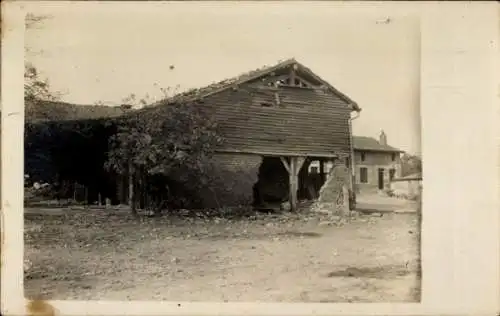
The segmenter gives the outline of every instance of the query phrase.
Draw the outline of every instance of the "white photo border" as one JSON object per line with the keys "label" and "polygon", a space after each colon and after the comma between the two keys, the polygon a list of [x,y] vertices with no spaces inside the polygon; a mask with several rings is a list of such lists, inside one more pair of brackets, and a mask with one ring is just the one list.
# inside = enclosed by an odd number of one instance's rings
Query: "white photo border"
{"label": "white photo border", "polygon": [[[495,2],[331,2],[327,5],[338,6],[339,10],[384,12],[386,17],[394,13],[421,16],[421,60],[420,87],[423,171],[424,177],[422,239],[422,303],[320,304],[298,303],[232,303],[80,301],[45,301],[45,314],[51,314],[50,306],[60,315],[236,315],[241,314],[264,315],[408,315],[461,314],[488,315],[500,312],[499,271],[499,146],[499,64],[500,6]],[[23,85],[24,53],[24,18],[29,2],[2,2],[2,77],[1,102],[2,106],[1,129],[2,219],[1,313],[7,315],[34,314],[28,307],[30,302],[24,298],[23,279],[23,138],[24,116]],[[43,1],[41,5],[90,5],[90,2]],[[109,2],[117,7],[151,5],[137,2]],[[287,1],[283,1],[275,5],[286,5]]]}

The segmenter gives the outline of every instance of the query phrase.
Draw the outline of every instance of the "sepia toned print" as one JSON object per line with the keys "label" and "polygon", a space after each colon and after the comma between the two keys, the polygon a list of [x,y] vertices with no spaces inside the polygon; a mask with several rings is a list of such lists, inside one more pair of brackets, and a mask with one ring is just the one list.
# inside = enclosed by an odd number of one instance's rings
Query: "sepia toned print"
{"label": "sepia toned print", "polygon": [[[422,273],[420,258],[422,171],[419,106],[419,26],[417,18],[368,15],[355,22],[346,17],[333,21],[326,14],[306,12],[291,21],[273,11],[260,16],[266,28],[255,27],[257,12],[250,9],[245,15],[225,5],[214,11],[179,3],[160,11],[138,14],[94,9],[84,15],[75,11],[41,10],[26,16],[25,111],[25,253],[24,282],[26,298],[70,300],[126,300],[296,302],[419,302]],[[188,23],[181,14],[204,15],[204,19]],[[313,38],[307,35],[312,29],[321,34]],[[186,28],[180,37],[174,29]]]}

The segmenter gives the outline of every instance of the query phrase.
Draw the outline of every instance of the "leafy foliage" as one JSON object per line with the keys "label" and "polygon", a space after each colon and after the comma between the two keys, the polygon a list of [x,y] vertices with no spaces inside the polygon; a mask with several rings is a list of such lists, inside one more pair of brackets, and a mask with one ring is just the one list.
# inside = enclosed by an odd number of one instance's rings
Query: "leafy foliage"
{"label": "leafy foliage", "polygon": [[205,169],[216,146],[222,141],[217,132],[217,126],[208,113],[195,104],[181,104],[161,105],[127,116],[119,126],[116,134],[110,138],[110,150],[108,154],[107,168],[121,174],[125,174],[130,162],[135,170],[142,171],[150,175],[164,175],[186,183],[196,179],[204,181]]}
{"label": "leafy foliage", "polygon": [[[150,95],[139,100],[134,93],[123,100],[125,104],[120,107],[108,107],[100,103],[93,106],[78,106],[56,101],[60,95],[51,91],[48,80],[42,78],[36,67],[28,62],[25,66],[25,89],[26,119],[25,138],[26,168],[29,174],[46,181],[76,181],[81,184],[92,186],[101,193],[105,189],[106,183],[116,183],[113,178],[116,174],[133,176],[134,180],[138,182],[141,190],[152,190],[142,183],[154,183],[153,178],[164,177],[175,183],[180,183],[194,190],[208,181],[207,173],[211,156],[217,144],[222,141],[217,132],[217,127],[207,110],[197,104],[177,99],[175,104],[169,103],[156,106],[148,106],[152,101]],[[34,29],[50,16],[37,16],[28,13],[26,20],[26,29]],[[166,96],[171,93],[170,89],[160,89]],[[34,54],[28,47],[25,53]],[[134,106],[144,107],[140,110],[135,110]],[[108,188],[108,192],[114,191]]]}
{"label": "leafy foliage", "polygon": [[405,154],[401,157],[402,176],[405,176],[417,173],[421,173],[422,171],[422,162],[421,158],[415,155]]}
{"label": "leafy foliage", "polygon": [[39,74],[37,68],[33,65],[26,62],[24,72],[24,97],[26,101],[32,101],[37,99],[42,100],[56,100],[60,97],[49,90],[49,84],[47,79],[42,79]]}
{"label": "leafy foliage", "polygon": [[[89,203],[99,194],[117,201],[116,175],[128,175],[129,163],[132,165],[137,199],[147,196],[164,198],[161,187],[169,187],[167,196],[179,200],[196,201],[196,190],[208,181],[208,174],[212,154],[215,148],[222,140],[218,135],[217,126],[211,118],[211,114],[206,107],[191,103],[165,104],[144,108],[140,110],[128,110],[117,107],[121,115],[115,111],[106,118],[93,119],[63,120],[69,116],[73,117],[86,116],[64,107],[64,103],[50,102],[51,106],[60,105],[65,112],[55,121],[39,116],[27,120],[25,128],[25,169],[32,178],[40,180],[84,184],[89,190]],[[189,207],[186,203],[182,202],[184,207]],[[46,100],[38,104],[46,104]]]}
{"label": "leafy foliage", "polygon": [[116,132],[116,122],[109,120],[95,120],[62,121],[35,123],[26,122],[25,127],[25,171],[33,181],[57,182],[62,183],[67,182],[72,183],[76,182],[89,188],[89,199],[94,199],[99,192],[113,199],[115,192],[112,183],[113,175],[105,171],[103,166],[107,158],[108,138]]}
{"label": "leafy foliage", "polygon": [[26,14],[25,19],[25,27],[28,29],[36,28],[44,21],[45,21],[51,17],[50,15],[40,15],[29,12],[29,13]]}

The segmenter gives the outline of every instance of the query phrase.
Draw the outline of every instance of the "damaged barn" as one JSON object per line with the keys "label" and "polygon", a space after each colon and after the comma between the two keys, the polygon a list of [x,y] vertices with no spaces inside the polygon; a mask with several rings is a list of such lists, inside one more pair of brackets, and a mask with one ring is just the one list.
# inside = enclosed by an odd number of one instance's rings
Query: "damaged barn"
{"label": "damaged barn", "polygon": [[[329,174],[324,167],[328,162],[348,168],[348,174],[352,177],[352,150],[351,113],[361,111],[357,104],[294,59],[290,59],[273,66],[257,70],[204,88],[191,91],[173,97],[169,102],[196,101],[214,116],[224,142],[217,148],[210,166],[211,179],[199,193],[205,207],[209,208],[253,205],[258,208],[272,208],[288,205],[292,210],[296,210],[301,200],[313,200],[319,198],[321,189]],[[319,162],[319,170],[308,168],[312,162]],[[352,181],[344,181],[346,185]]]}

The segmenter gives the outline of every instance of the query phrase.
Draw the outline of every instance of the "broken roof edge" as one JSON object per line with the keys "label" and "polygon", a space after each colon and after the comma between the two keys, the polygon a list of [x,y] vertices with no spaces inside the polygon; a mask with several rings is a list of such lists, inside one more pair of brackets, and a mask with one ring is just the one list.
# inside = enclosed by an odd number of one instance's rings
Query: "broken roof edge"
{"label": "broken roof edge", "polygon": [[348,96],[337,89],[333,86],[327,81],[323,79],[315,73],[309,68],[305,66],[293,58],[291,60],[300,67],[307,72],[317,80],[321,82],[332,92],[336,95],[340,97],[343,101],[345,101],[352,110],[357,112],[361,112],[362,109],[359,106],[359,105]]}
{"label": "broken roof edge", "polygon": [[[320,82],[333,93],[342,99],[350,107],[352,111],[360,112],[361,110],[357,103],[345,94],[341,92],[316,74],[310,69],[299,62],[293,57],[269,66],[265,66],[246,72],[234,77],[222,80],[218,82],[210,84],[200,88],[194,88],[169,97],[165,98],[135,112],[142,112],[141,110],[158,106],[180,102],[191,102],[202,99],[214,94],[222,92],[236,85],[239,85],[258,78],[281,68],[290,66],[295,64],[296,65]],[[198,95],[188,95],[198,90],[209,89],[210,87],[220,85],[220,87],[214,87],[213,90],[202,92]]]}

